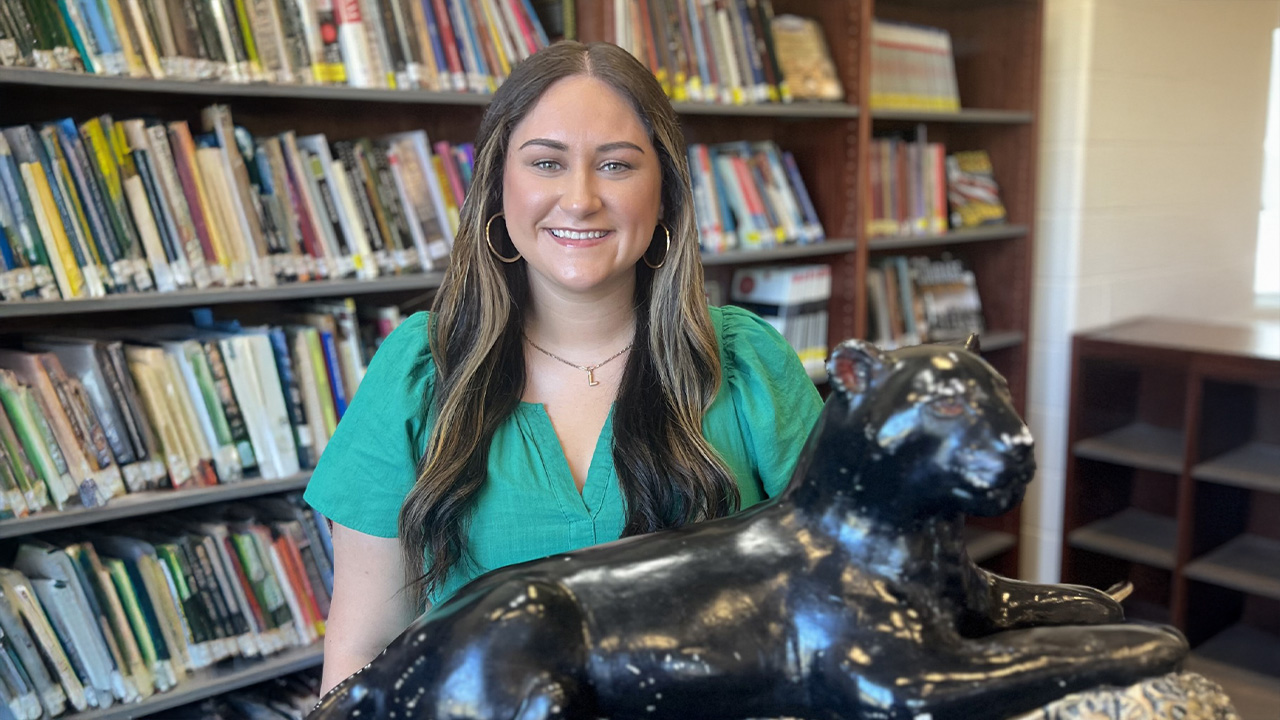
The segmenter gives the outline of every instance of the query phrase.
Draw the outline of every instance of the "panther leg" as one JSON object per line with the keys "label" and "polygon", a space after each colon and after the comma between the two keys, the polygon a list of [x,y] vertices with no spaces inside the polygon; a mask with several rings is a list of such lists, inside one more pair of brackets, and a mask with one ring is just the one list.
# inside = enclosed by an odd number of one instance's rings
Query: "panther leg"
{"label": "panther leg", "polygon": [[[825,704],[816,711],[835,717],[875,717],[890,720],[1001,720],[1035,709],[1066,694],[1103,685],[1125,685],[1175,670],[1187,652],[1186,640],[1174,630],[1146,626],[1112,625],[1085,627],[1052,627],[1015,630],[980,639],[924,642],[895,638],[887,643],[884,638],[831,659],[841,661],[839,669],[827,668],[823,684],[830,684],[811,695]],[[862,662],[848,662],[861,654]]]}
{"label": "panther leg", "polygon": [[989,626],[986,632],[1052,625],[1096,625],[1123,622],[1124,614],[1121,604],[1108,593],[1085,586],[1064,584],[1037,584],[1010,579],[979,569],[979,583],[986,586],[982,591],[970,595],[971,603],[981,606],[968,608],[982,617]]}

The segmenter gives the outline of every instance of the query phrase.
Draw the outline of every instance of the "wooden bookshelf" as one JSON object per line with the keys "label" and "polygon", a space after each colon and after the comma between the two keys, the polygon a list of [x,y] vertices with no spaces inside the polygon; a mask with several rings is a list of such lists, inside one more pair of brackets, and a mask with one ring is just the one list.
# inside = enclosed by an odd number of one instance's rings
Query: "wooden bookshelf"
{"label": "wooden bookshelf", "polygon": [[[1031,306],[1043,0],[992,0],[978,4],[954,0],[773,0],[774,10],[818,19],[845,92],[845,102],[742,105],[676,103],[687,141],[712,143],[742,140],[773,140],[794,154],[828,238],[824,243],[702,256],[708,278],[726,278],[742,264],[825,262],[833,267],[828,343],[867,335],[867,269],[879,253],[955,254],[977,275],[989,332],[982,339],[984,354],[1008,380],[1018,408],[1025,413]],[[456,143],[472,141],[490,96],[464,93],[362,89],[346,87],[195,82],[106,77],[0,67],[0,125],[24,124],[69,116],[82,119],[108,112],[120,117],[149,116],[198,123],[200,109],[216,101],[229,105],[236,122],[256,135],[294,130],[301,134],[323,132],[334,140],[425,128],[432,139]],[[1009,225],[925,236],[870,238],[862,212],[869,190],[869,145],[875,131],[924,123],[932,140],[946,142],[948,150],[985,149],[990,153],[1009,217]],[[299,299],[355,296],[420,307],[440,282],[441,272],[366,281],[325,281],[275,287],[158,293],[86,300],[0,304],[0,319],[8,330],[42,330],[116,322],[144,324],[185,320],[187,308],[208,305],[232,306],[225,315],[267,323]],[[869,112],[871,22],[876,17],[945,28],[952,34],[963,110],[951,113],[875,109]],[[301,488],[306,474],[287,479],[118,499],[106,508],[38,516],[0,523],[0,539]],[[142,705],[83,715],[88,718],[134,717],[167,709],[319,662],[318,649],[214,674]],[[974,522],[966,531],[972,557],[1011,577],[1017,573],[1019,521],[1017,512]],[[586,42],[603,37],[600,1],[566,0],[568,26]]]}
{"label": "wooden bookshelf", "polygon": [[112,499],[107,506],[94,508],[74,507],[62,511],[50,510],[20,518],[0,520],[0,539],[71,528],[201,506],[305,489],[311,474],[307,471],[289,477],[277,479],[249,479],[227,484],[174,490],[159,490],[130,494]]}
{"label": "wooden bookshelf", "polygon": [[1104,584],[1128,578],[1147,604],[1168,610],[1159,618],[1184,630],[1193,646],[1192,666],[1213,679],[1243,683],[1228,689],[1234,695],[1280,699],[1280,675],[1275,670],[1280,637],[1280,530],[1274,521],[1280,511],[1280,324],[1224,325],[1143,318],[1075,336],[1073,346],[1063,563],[1063,581]]}
{"label": "wooden bookshelf", "polygon": [[323,642],[306,647],[288,649],[265,659],[247,660],[236,658],[196,672],[189,676],[169,692],[156,694],[138,703],[117,704],[105,709],[63,715],[68,720],[127,720],[149,716],[263,682],[286,674],[319,667],[323,660]]}

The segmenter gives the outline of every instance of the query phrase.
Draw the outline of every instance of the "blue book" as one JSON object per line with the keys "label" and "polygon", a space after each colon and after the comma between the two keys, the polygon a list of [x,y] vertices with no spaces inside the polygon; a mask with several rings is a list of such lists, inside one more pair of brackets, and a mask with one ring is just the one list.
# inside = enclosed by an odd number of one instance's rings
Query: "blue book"
{"label": "blue book", "polygon": [[471,89],[478,92],[492,92],[491,84],[493,79],[480,47],[476,33],[474,20],[471,16],[467,0],[448,0],[455,18],[454,23],[455,33],[460,33],[464,39],[464,47],[465,51],[462,55],[464,62],[470,58],[470,72],[477,76],[474,81],[480,84]]}
{"label": "blue book", "polygon": [[537,35],[542,47],[546,47],[551,44],[539,18],[531,4],[530,0],[522,0],[523,7],[526,15]]}
{"label": "blue book", "polygon": [[5,231],[4,223],[0,223],[0,262],[3,270],[12,270],[18,268],[19,264],[17,263],[10,247],[8,234]]}
{"label": "blue book", "polygon": [[342,379],[342,375],[335,343],[332,333],[324,330],[318,330],[326,366],[326,370],[331,386],[336,416],[340,420],[347,406],[347,396]]}
{"label": "blue book", "polygon": [[430,43],[430,50],[434,58],[441,84],[441,89],[448,90],[456,89],[451,82],[446,56],[441,43],[439,28],[432,0],[421,0],[428,35]]}
{"label": "blue book", "polygon": [[785,150],[782,154],[782,158],[791,187],[799,202],[806,222],[809,226],[810,240],[815,242],[823,240],[825,236],[822,226],[799,171],[792,153]]}
{"label": "blue book", "polygon": [[300,466],[304,468],[314,467],[314,443],[303,405],[301,390],[293,370],[291,357],[285,333],[282,328],[274,326],[268,329],[267,335],[271,344],[282,391],[284,395],[286,410],[292,430]]}
{"label": "blue book", "polygon": [[[331,566],[333,561],[333,557],[332,538],[328,524],[324,516],[314,509],[309,509],[316,526],[323,550]],[[326,579],[332,588],[332,578],[331,576]]]}

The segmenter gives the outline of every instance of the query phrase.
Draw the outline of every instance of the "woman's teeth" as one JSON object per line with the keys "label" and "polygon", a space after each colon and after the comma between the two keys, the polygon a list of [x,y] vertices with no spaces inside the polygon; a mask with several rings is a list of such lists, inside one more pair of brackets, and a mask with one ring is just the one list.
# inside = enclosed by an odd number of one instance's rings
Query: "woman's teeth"
{"label": "woman's teeth", "polygon": [[589,231],[580,231],[552,229],[548,231],[554,236],[561,239],[578,240],[598,239],[605,236],[608,232],[603,230]]}

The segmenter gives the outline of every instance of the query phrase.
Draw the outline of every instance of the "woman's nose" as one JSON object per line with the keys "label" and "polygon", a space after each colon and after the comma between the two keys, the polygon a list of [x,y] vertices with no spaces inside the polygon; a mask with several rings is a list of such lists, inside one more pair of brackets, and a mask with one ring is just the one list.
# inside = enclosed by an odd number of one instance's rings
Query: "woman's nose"
{"label": "woman's nose", "polygon": [[600,209],[602,203],[594,174],[586,170],[574,170],[566,175],[560,203],[564,210],[576,216],[586,216]]}

